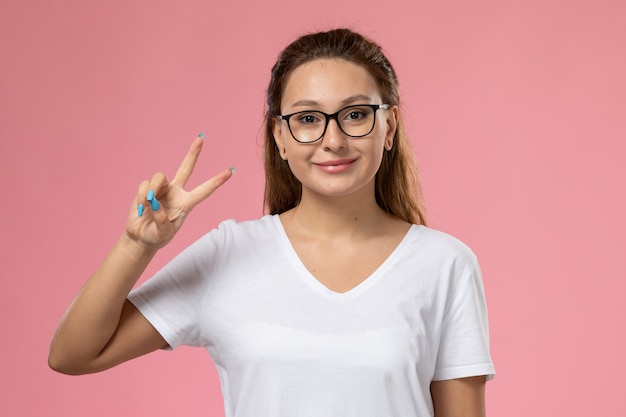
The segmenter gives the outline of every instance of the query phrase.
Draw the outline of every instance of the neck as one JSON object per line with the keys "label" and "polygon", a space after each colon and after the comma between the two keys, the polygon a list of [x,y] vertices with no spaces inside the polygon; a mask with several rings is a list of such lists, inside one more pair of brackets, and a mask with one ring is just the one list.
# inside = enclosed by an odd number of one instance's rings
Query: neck
{"label": "neck", "polygon": [[283,219],[310,235],[325,236],[331,235],[336,238],[341,236],[348,237],[372,233],[390,217],[377,205],[372,191],[367,195],[333,196],[332,197],[304,192],[298,206],[282,215]]}

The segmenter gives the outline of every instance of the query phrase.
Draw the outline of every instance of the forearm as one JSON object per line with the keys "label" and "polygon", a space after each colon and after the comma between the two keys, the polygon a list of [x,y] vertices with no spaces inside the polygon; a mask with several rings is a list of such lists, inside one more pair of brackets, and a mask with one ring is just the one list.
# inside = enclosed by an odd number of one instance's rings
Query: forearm
{"label": "forearm", "polygon": [[123,305],[129,293],[157,251],[146,248],[124,234],[103,262],[74,299],[61,321],[51,344],[49,362],[52,369],[63,370],[94,361],[101,353],[111,339],[119,324]]}
{"label": "forearm", "polygon": [[431,385],[431,391],[435,413],[435,417],[485,417],[486,413],[485,408],[485,394],[486,376],[477,376],[441,381],[433,381]]}

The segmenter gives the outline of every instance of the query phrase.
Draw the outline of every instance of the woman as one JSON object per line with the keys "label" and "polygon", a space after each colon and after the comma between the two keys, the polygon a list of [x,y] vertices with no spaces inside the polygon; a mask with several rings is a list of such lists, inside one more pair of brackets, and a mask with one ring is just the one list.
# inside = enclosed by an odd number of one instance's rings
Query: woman
{"label": "woman", "polygon": [[203,136],[196,138],[172,182],[160,173],[140,185],[122,237],[73,302],[59,326],[50,351],[49,362],[52,369],[71,374],[97,372],[157,349],[174,348],[182,344],[206,347],[215,362],[220,377],[227,416],[484,416],[484,382],[494,373],[488,349],[486,315],[481,278],[475,257],[467,247],[448,235],[426,228],[412,152],[402,129],[396,74],[378,45],[349,30],[341,29],[304,36],[285,48],[275,65],[269,86],[265,136],[266,205],[270,214],[258,220],[242,222],[227,221],[188,248],[137,290],[130,291],[158,249],[169,242],[191,210],[230,178],[234,170],[225,170],[191,192],[184,189],[202,147]]}

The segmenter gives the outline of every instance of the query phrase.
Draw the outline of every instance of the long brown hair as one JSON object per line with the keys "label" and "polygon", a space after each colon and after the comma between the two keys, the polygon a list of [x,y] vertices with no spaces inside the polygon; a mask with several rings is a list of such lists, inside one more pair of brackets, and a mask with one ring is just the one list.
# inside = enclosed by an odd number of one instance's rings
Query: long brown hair
{"label": "long brown hair", "polygon": [[[273,129],[276,118],[281,112],[281,99],[287,78],[291,72],[302,64],[318,59],[339,58],[359,65],[367,69],[377,82],[383,102],[392,105],[399,105],[398,82],[396,73],[378,44],[348,29],[336,29],[331,31],[309,34],[301,37],[285,48],[279,56],[271,72],[271,78],[267,93],[267,109],[265,117],[264,159],[265,169],[265,207],[270,214],[279,214],[295,207],[300,201],[302,191],[301,184],[292,173],[286,161],[282,159],[273,136]],[[410,223],[425,224],[423,201],[414,152],[404,130],[400,113],[392,149],[384,152],[381,165],[376,175],[375,196],[378,205],[387,212]]]}

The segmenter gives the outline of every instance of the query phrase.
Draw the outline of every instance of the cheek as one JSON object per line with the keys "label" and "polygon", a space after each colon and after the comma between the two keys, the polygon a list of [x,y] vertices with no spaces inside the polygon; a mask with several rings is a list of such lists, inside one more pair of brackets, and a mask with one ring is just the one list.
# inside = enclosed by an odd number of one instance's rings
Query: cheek
{"label": "cheek", "polygon": [[308,163],[312,156],[312,152],[313,150],[306,146],[293,141],[293,143],[289,143],[284,146],[284,155],[286,160],[291,164],[295,166],[299,164]]}
{"label": "cheek", "polygon": [[388,147],[388,142],[387,140],[383,135],[380,140],[376,142],[375,147],[372,151],[373,158],[374,158],[379,167],[382,162],[385,152],[389,152],[390,147]]}

